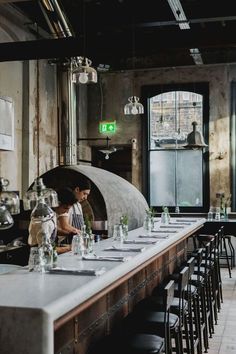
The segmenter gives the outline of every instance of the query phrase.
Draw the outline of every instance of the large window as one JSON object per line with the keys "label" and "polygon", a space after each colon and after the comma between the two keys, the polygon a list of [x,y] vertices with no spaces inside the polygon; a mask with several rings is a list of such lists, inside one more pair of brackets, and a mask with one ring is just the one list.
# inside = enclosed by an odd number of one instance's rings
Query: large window
{"label": "large window", "polygon": [[150,206],[154,206],[158,209],[163,206],[167,206],[173,209],[178,205],[182,211],[206,211],[209,205],[209,188],[208,163],[207,152],[202,149],[192,149],[186,148],[187,143],[186,139],[188,134],[193,130],[192,122],[197,122],[197,130],[203,134],[206,142],[207,141],[208,103],[208,95],[207,84],[195,84],[194,88],[190,85],[172,86],[158,87],[148,87],[144,88],[143,93],[146,103],[146,108],[147,116],[145,134],[145,152],[147,156],[145,170],[146,192]]}

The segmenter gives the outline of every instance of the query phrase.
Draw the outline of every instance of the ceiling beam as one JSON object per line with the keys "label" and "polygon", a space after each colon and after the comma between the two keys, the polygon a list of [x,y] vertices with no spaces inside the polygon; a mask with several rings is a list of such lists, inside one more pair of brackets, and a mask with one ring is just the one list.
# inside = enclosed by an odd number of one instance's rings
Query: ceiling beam
{"label": "ceiling beam", "polygon": [[[200,24],[216,22],[221,22],[236,21],[236,16],[225,16],[223,17],[217,17],[203,18],[189,19],[187,20],[189,24]],[[156,27],[175,26],[180,24],[178,23],[185,22],[187,21],[176,21],[172,20],[174,21],[157,21],[140,23],[135,25],[135,27]]]}
{"label": "ceiling beam", "polygon": [[[173,37],[170,32],[169,36],[160,36],[156,32],[151,37],[140,36],[141,47],[136,46],[136,56],[140,55],[139,51],[144,52],[146,56],[154,54],[159,51],[163,50],[199,48],[236,48],[236,38],[234,32],[226,27],[222,29],[217,30],[204,30],[196,32],[192,31],[190,36],[189,31],[181,31]],[[78,38],[70,37],[71,38],[45,39],[29,41],[9,42],[0,44],[0,61],[32,60],[39,59],[64,58],[66,57],[81,56],[83,52],[83,43]],[[114,56],[120,55],[121,48],[117,45],[119,39],[112,35],[104,41],[103,37],[100,39],[94,36],[93,40],[90,40],[90,45],[87,52],[89,57],[94,61],[102,54],[103,57],[110,56],[112,51]],[[123,57],[128,57],[130,54],[130,41],[122,42]],[[105,44],[109,41],[109,47]]]}
{"label": "ceiling beam", "polygon": [[8,3],[19,2],[23,2],[30,1],[32,0],[0,0],[0,4]]}

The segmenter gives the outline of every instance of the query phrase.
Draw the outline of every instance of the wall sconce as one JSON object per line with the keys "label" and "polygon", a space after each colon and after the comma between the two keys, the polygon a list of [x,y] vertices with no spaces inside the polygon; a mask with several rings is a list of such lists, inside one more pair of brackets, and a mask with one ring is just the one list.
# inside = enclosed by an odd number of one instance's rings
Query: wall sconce
{"label": "wall sconce", "polygon": [[112,153],[116,152],[118,150],[114,147],[110,147],[109,145],[109,141],[112,139],[107,136],[106,138],[80,138],[76,140],[81,141],[82,140],[87,141],[91,141],[106,140],[106,147],[103,149],[98,150],[103,153],[104,155],[105,153],[105,159],[107,160],[109,159],[109,155]]}

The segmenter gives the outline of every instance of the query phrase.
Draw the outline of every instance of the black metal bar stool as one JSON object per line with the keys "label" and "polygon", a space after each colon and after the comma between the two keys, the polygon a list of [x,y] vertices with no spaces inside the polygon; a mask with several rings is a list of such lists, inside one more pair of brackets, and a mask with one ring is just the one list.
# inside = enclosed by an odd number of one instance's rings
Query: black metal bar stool
{"label": "black metal bar stool", "polygon": [[[174,314],[170,313],[170,308],[174,298],[174,290],[175,284],[173,280],[170,280],[166,285],[163,290],[162,294],[159,295],[162,297],[162,303],[164,307],[164,311],[154,311],[147,308],[141,305],[147,298],[143,300],[135,306],[134,311],[127,316],[123,321],[122,325],[123,331],[126,335],[127,340],[130,341],[130,336],[135,334],[142,333],[156,335],[160,337],[165,338],[165,353],[170,354],[174,351],[179,354],[182,354],[181,349],[180,343],[181,339],[179,330],[180,320],[178,316]],[[173,347],[172,338],[175,339],[175,347]],[[126,339],[123,344],[126,346]]]}
{"label": "black metal bar stool", "polygon": [[[234,248],[231,241],[231,236],[229,235],[226,236],[224,233],[224,226],[222,226],[219,231],[220,239],[220,259],[225,260],[226,260],[226,265],[228,269],[230,279],[232,277],[231,270],[233,265],[235,261],[235,255]],[[227,248],[226,239],[228,242],[228,246]],[[228,251],[228,250],[231,252],[229,256]],[[228,248],[229,246],[229,250]]]}

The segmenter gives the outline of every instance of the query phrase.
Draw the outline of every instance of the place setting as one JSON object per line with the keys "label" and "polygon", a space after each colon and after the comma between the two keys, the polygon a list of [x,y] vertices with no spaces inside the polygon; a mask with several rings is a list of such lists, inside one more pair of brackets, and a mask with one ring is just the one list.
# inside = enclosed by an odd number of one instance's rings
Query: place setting
{"label": "place setting", "polygon": [[[140,235],[137,237],[141,238],[145,238],[154,239],[152,238],[159,239],[165,239],[169,238],[169,234],[163,234],[165,235],[157,234],[154,234],[150,235]],[[159,242],[157,241],[153,242],[155,243]]]}
{"label": "place setting", "polygon": [[60,267],[56,267],[51,269],[47,272],[50,274],[70,275],[75,275],[92,276],[96,276],[104,274],[106,270],[104,267],[97,269],[86,269],[68,268]]}
{"label": "place setting", "polygon": [[110,255],[105,256],[93,254],[85,255],[82,258],[82,260],[89,261],[101,261],[118,262],[124,262],[128,260],[130,258],[126,257],[114,255],[115,256],[108,256]]}

